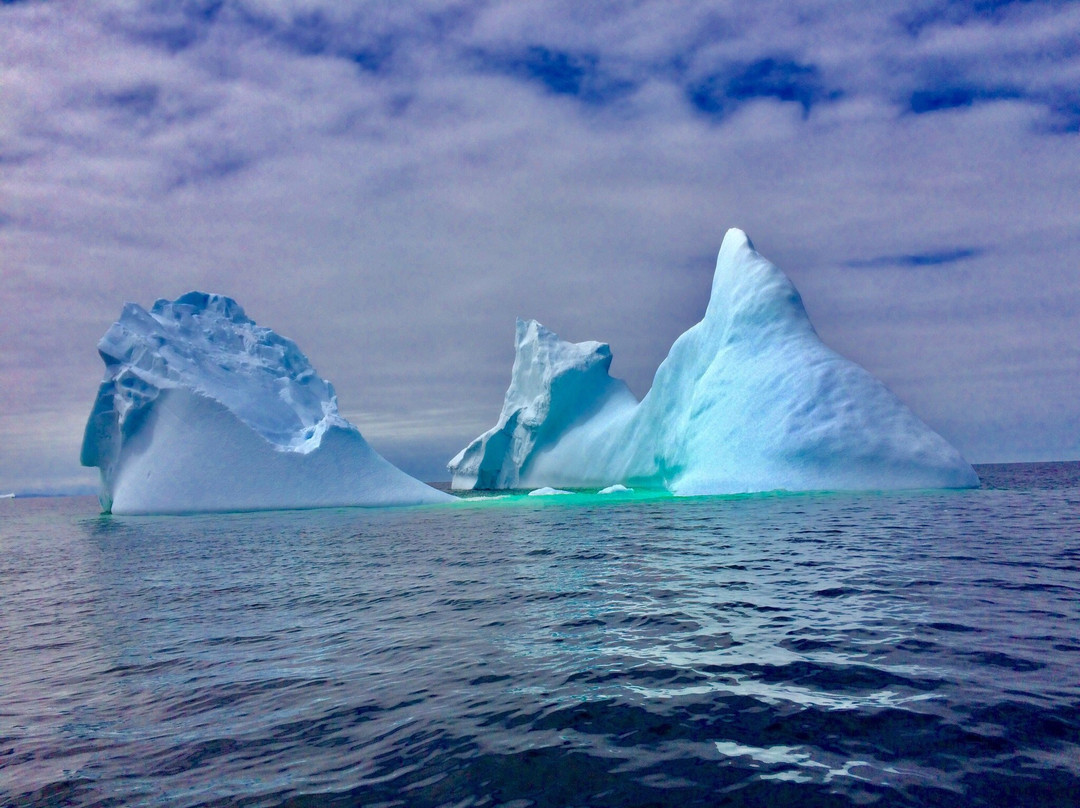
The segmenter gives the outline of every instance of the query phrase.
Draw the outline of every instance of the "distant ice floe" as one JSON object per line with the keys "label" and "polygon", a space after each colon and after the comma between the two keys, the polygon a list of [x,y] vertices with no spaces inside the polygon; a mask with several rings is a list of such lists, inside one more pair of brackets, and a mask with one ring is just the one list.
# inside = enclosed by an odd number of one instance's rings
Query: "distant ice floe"
{"label": "distant ice floe", "polygon": [[621,484],[615,484],[604,488],[596,493],[603,495],[618,493],[632,493],[634,489],[633,489]]}
{"label": "distant ice floe", "polygon": [[564,495],[572,494],[574,492],[556,489],[551,487],[542,487],[529,492],[527,496],[541,496]]}
{"label": "distant ice floe", "polygon": [[400,505],[450,501],[454,498],[404,474],[374,451],[356,428],[339,414],[333,386],[319,376],[295,343],[251,321],[234,299],[193,291],[173,301],[158,300],[150,311],[130,302],[97,345],[107,368],[85,430],[81,463],[100,468],[102,509],[119,514],[170,513],[363,505]]}
{"label": "distant ice floe", "polygon": [[638,402],[623,382],[608,375],[612,355],[607,343],[567,343],[535,321],[517,320],[515,358],[510,383],[497,424],[468,445],[449,462],[455,489],[609,486],[614,480],[623,485],[665,489],[679,495],[726,494],[778,490],[856,490],[975,487],[980,483],[972,468],[949,443],[920,420],[871,374],[824,345],[811,325],[795,287],[782,271],[758,254],[742,230],[729,230],[720,249],[705,318],[676,340],[643,401]]}

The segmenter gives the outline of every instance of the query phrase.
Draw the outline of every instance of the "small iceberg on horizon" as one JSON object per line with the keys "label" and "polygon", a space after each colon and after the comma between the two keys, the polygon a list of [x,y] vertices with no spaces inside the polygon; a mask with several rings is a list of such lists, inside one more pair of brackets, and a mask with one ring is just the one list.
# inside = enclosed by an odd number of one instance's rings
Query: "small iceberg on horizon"
{"label": "small iceberg on horizon", "polygon": [[405,474],[374,451],[353,424],[339,414],[334,386],[319,376],[295,343],[253,322],[233,299],[220,295],[192,291],[175,300],[158,300],[149,311],[129,302],[97,346],[107,369],[85,428],[81,464],[100,468],[100,501],[104,511],[119,514],[187,513],[348,506],[408,505],[451,501],[455,499]]}
{"label": "small iceberg on horizon", "polygon": [[550,487],[543,487],[528,492],[528,496],[542,496],[565,495],[569,495],[573,493],[572,491],[561,490]]}
{"label": "small iceberg on horizon", "polygon": [[632,493],[634,489],[621,484],[614,484],[600,490],[596,493],[603,495],[621,493]]}
{"label": "small iceberg on horizon", "polygon": [[730,229],[719,252],[705,318],[676,339],[644,399],[638,402],[625,383],[610,376],[611,350],[604,342],[568,343],[535,321],[517,320],[515,361],[498,423],[464,448],[448,463],[454,490],[548,487],[589,488],[617,484],[664,489],[678,495],[734,494],[771,491],[928,489],[977,487],[979,478],[957,450],[924,423],[869,372],[824,345],[811,324],[796,288],[783,272],[757,252],[743,231]]}

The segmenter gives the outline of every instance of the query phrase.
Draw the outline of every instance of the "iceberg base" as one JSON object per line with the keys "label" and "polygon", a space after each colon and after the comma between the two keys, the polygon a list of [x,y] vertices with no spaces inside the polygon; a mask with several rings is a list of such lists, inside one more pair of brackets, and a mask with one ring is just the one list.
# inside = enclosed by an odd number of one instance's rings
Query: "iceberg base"
{"label": "iceberg base", "polygon": [[405,474],[375,452],[357,430],[335,426],[327,429],[318,448],[305,454],[276,448],[218,402],[184,388],[162,390],[132,433],[125,436],[117,458],[102,470],[102,508],[115,514],[152,514],[313,508],[318,507],[410,505],[450,501],[454,498]]}

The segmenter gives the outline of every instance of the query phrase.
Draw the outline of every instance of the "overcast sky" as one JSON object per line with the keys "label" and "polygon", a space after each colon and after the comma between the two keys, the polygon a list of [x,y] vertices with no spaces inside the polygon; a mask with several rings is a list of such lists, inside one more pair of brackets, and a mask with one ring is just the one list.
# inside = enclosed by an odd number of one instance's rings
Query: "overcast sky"
{"label": "overcast sky", "polygon": [[513,361],[514,316],[535,317],[567,340],[606,340],[616,356],[611,370],[642,396],[673,340],[704,312],[717,250],[728,227],[738,226],[793,279],[823,340],[870,370],[973,462],[1080,458],[1080,2],[891,2],[788,0],[781,2],[329,2],[313,0],[2,2],[0,27],[0,491],[90,489],[97,473],[77,466],[82,430],[103,371],[95,344],[129,299],[143,305],[196,288],[234,296],[256,321],[294,339],[337,390],[341,410],[388,459],[426,480],[445,479],[447,459],[496,420]]}

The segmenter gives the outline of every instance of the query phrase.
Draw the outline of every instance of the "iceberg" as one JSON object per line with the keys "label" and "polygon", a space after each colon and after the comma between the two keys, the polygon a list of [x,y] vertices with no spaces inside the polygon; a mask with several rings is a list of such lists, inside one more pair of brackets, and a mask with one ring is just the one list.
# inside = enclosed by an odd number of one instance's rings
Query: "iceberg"
{"label": "iceberg", "polygon": [[339,414],[333,385],[320,377],[295,343],[250,320],[233,299],[220,295],[193,291],[173,301],[158,300],[149,311],[129,302],[97,346],[107,368],[84,432],[81,463],[100,468],[102,509],[117,514],[177,513],[322,507],[424,504],[454,499],[403,473],[373,450],[353,425]]}
{"label": "iceberg", "polygon": [[733,494],[779,490],[871,490],[976,487],[979,478],[955,448],[921,421],[872,374],[828,348],[816,334],[795,287],[783,272],[757,252],[742,230],[728,230],[718,255],[709,303],[704,318],[676,340],[645,397],[639,403],[624,383],[608,375],[612,352],[604,342],[567,343],[534,321],[517,321],[515,358],[509,387],[497,424],[472,442],[448,463],[454,489],[488,488],[583,487],[622,485],[665,489],[677,495]]}
{"label": "iceberg", "polygon": [[456,489],[494,489],[532,487],[524,484],[522,473],[529,465],[533,454],[553,445],[570,429],[591,423],[607,424],[620,412],[630,413],[638,402],[624,382],[608,376],[612,355],[608,344],[596,342],[573,344],[563,341],[534,320],[524,321],[519,318],[516,324],[516,351],[511,380],[497,426],[475,440],[449,463]]}

